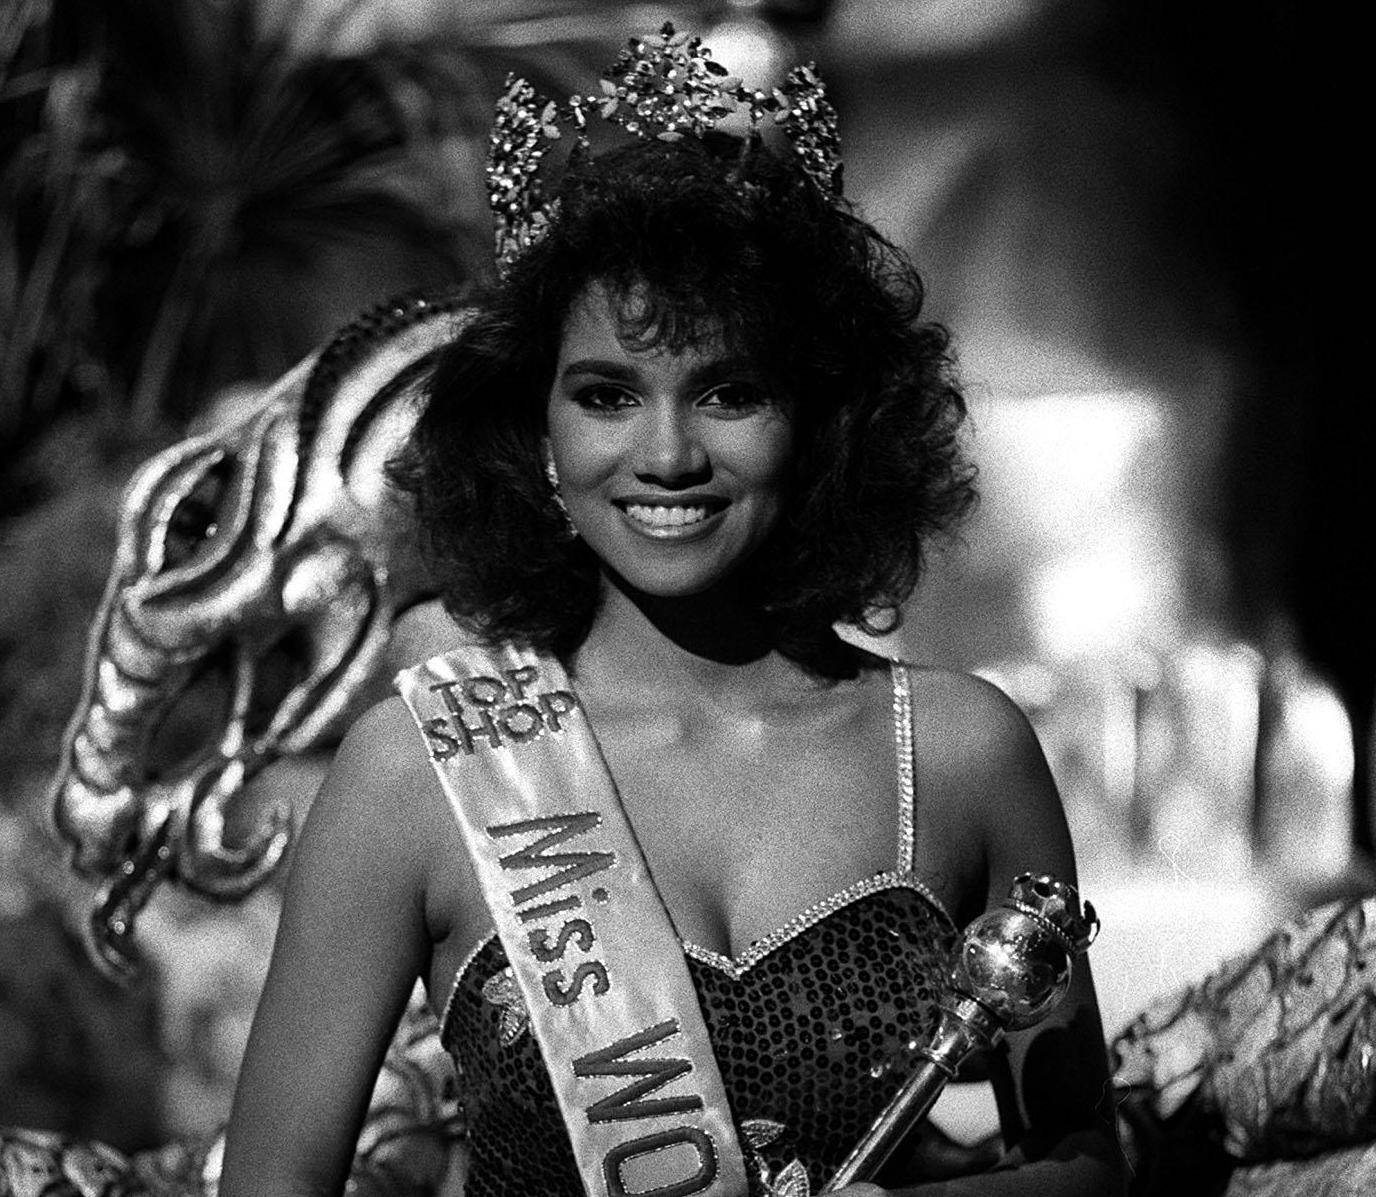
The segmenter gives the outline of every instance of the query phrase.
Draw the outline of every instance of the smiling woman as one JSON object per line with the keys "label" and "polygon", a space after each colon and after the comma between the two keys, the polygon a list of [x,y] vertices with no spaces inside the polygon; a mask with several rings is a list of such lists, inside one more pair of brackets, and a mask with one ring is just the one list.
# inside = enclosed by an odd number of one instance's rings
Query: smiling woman
{"label": "smiling woman", "polygon": [[[491,174],[502,276],[438,362],[423,412],[392,475],[411,496],[451,625],[445,651],[399,675],[399,692],[352,728],[306,821],[227,1139],[222,1197],[340,1191],[377,1062],[415,977],[424,978],[462,1088],[469,1149],[468,1197],[752,1197],[820,1192],[897,1091],[932,1032],[955,930],[1004,897],[1010,878],[1030,868],[1074,883],[1074,858],[1052,779],[1024,718],[987,683],[878,658],[837,636],[836,623],[880,629],[916,584],[927,543],[969,505],[973,492],[957,434],[965,411],[940,328],[920,322],[921,286],[910,264],[841,199],[831,111],[815,73],[796,70],[771,100],[726,77],[699,46],[665,30],[657,43],[633,42],[598,97],[542,106],[519,80],[499,103]],[[952,1180],[992,1162],[921,1132],[877,1179],[837,1194],[1114,1194],[1120,1187],[1101,1030],[1088,971],[1078,970],[1063,1006],[992,1059],[1007,1142],[999,1173]],[[577,134],[568,169],[547,197],[533,177],[563,118]],[[636,139],[597,156],[581,139],[593,107]],[[747,108],[756,128],[743,140],[715,130],[718,115]],[[758,131],[770,103],[793,152],[766,148]]]}
{"label": "smiling woman", "polygon": [[[713,490],[692,473],[708,444],[750,443],[756,427],[788,430],[789,460],[781,465],[779,518],[745,559],[738,581],[770,615],[780,645],[825,673],[849,671],[831,628],[839,620],[878,631],[915,586],[929,541],[957,520],[972,502],[971,474],[957,438],[965,407],[950,372],[945,329],[920,321],[923,286],[908,260],[786,156],[718,132],[700,139],[639,141],[571,166],[557,188],[559,221],[515,259],[434,376],[431,403],[394,475],[414,496],[448,610],[500,640],[514,637],[563,655],[581,643],[603,593],[600,560],[584,538],[568,539],[565,515],[550,492],[547,450],[562,400],[580,393],[601,439],[619,442],[621,422],[655,431],[644,451],[687,455],[668,465],[677,489]],[[672,405],[638,391],[629,375],[671,368],[683,372]],[[662,481],[630,488],[660,500],[670,489]],[[555,466],[566,488],[570,482],[556,446]],[[662,390],[666,379],[641,378]]]}
{"label": "smiling woman", "polygon": [[788,473],[792,436],[788,402],[757,382],[747,360],[730,357],[713,341],[676,353],[623,340],[620,312],[604,288],[593,284],[571,310],[555,371],[547,416],[549,465],[573,527],[603,564],[636,590],[662,597],[699,594],[736,572],[758,549],[778,520]]}

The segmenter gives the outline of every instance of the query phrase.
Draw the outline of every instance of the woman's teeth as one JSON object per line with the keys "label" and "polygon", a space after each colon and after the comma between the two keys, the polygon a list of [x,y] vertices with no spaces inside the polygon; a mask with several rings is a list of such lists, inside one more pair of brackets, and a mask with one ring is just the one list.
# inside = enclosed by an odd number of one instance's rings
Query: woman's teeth
{"label": "woman's teeth", "polygon": [[657,528],[683,526],[694,524],[706,519],[709,513],[707,506],[669,506],[630,504],[624,509],[630,517],[640,523]]}

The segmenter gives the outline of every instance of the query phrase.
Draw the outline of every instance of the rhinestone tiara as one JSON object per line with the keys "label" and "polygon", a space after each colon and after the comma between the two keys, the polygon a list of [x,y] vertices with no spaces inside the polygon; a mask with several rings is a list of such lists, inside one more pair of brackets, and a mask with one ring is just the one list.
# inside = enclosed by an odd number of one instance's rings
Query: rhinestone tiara
{"label": "rhinestone tiara", "polygon": [[570,161],[589,152],[588,122],[595,117],[640,138],[674,142],[686,136],[699,137],[743,112],[748,122],[747,150],[758,143],[767,120],[781,128],[804,171],[826,196],[841,197],[842,173],[836,115],[813,63],[794,67],[779,86],[767,92],[748,88],[713,58],[700,39],[677,31],[667,21],[653,40],[631,38],[616,62],[603,73],[597,95],[572,94],[564,104],[541,99],[526,80],[509,75],[505,92],[497,102],[487,167],[489,201],[494,213],[497,268],[501,274],[546,232],[557,210],[557,200],[544,200],[538,173],[543,159],[567,127],[573,131]]}

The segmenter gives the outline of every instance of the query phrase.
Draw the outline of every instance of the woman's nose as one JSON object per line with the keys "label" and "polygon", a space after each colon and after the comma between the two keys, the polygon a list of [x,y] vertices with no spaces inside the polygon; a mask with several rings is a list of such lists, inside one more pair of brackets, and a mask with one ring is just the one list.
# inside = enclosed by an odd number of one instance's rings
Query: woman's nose
{"label": "woman's nose", "polygon": [[641,480],[667,487],[682,488],[699,484],[710,477],[710,465],[707,453],[693,426],[691,415],[675,406],[667,404],[648,411],[640,452],[640,459],[636,473]]}

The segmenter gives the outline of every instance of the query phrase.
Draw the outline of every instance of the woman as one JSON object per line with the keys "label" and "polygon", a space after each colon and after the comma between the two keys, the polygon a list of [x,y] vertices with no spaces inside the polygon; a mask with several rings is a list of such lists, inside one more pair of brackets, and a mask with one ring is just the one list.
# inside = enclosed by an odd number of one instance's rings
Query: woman
{"label": "woman", "polygon": [[[472,1137],[468,1195],[817,1192],[893,1093],[935,1020],[935,995],[955,929],[1004,896],[1012,876],[1030,867],[1074,882],[1074,859],[1054,786],[1026,721],[998,691],[974,678],[892,664],[836,636],[837,622],[875,630],[917,583],[924,544],[972,499],[956,436],[964,410],[939,328],[917,322],[922,290],[910,264],[839,199],[828,108],[807,71],[775,96],[794,154],[719,133],[713,125],[740,95],[757,122],[770,98],[750,97],[667,30],[657,45],[632,44],[600,99],[570,103],[579,136],[593,102],[642,139],[596,157],[578,152],[550,200],[533,183],[552,117],[517,83],[501,105],[493,173],[504,276],[441,363],[397,479],[411,492],[454,628],[454,651],[402,676],[403,697],[375,707],[347,736],[296,848],[282,925],[235,1101],[221,1192],[228,1197],[339,1191],[382,1052],[416,975],[424,978],[458,1068]],[[938,1183],[920,1148],[847,1196],[943,1193],[1112,1194],[1121,1184],[1116,1145],[1100,1106],[1108,1078],[1092,984],[1082,968],[1057,1013],[1033,1033],[1011,1035],[1000,1101],[1010,1151],[993,1173]]]}

